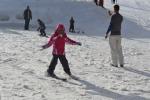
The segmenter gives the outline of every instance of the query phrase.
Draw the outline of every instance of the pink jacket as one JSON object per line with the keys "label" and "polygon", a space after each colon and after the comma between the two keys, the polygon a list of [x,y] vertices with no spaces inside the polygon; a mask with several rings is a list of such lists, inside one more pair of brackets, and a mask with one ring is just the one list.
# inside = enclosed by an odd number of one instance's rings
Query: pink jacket
{"label": "pink jacket", "polygon": [[64,29],[65,31],[64,25],[60,24],[59,24],[56,29],[56,30],[52,36],[51,37],[48,43],[49,44],[46,44],[47,47],[51,47],[49,46],[53,45],[53,50],[52,54],[59,55],[65,55],[65,43],[67,43],[73,45],[78,45],[79,43],[75,41],[70,39],[70,38],[67,37],[66,33],[64,33],[64,35],[61,34],[57,32],[57,30],[62,29]]}

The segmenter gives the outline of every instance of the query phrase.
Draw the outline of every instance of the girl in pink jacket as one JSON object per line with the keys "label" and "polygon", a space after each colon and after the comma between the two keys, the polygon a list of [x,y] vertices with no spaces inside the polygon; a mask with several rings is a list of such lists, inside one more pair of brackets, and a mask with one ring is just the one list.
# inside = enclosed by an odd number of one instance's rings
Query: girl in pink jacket
{"label": "girl in pink jacket", "polygon": [[59,24],[56,29],[54,33],[51,37],[48,43],[42,46],[43,49],[45,49],[51,46],[52,44],[53,46],[53,50],[52,55],[53,53],[53,57],[51,61],[51,62],[47,71],[49,76],[55,77],[56,75],[54,73],[55,68],[57,64],[58,59],[59,59],[62,65],[65,72],[70,76],[71,76],[70,68],[69,67],[68,62],[65,55],[65,43],[71,44],[74,45],[81,45],[81,43],[79,42],[74,41],[67,37],[66,33],[65,32],[65,28],[63,24]]}

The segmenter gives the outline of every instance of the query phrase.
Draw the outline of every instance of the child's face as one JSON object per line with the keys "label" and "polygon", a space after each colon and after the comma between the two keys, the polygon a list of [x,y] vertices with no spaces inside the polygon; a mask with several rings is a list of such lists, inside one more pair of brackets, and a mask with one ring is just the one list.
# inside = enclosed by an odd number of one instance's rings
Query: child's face
{"label": "child's face", "polygon": [[56,31],[59,31],[57,32],[63,35],[64,33],[64,29],[60,29]]}

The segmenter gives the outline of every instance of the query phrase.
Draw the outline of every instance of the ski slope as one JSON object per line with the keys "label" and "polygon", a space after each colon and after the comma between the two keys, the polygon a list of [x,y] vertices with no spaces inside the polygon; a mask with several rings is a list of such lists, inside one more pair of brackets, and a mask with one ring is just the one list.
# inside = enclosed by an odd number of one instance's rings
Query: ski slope
{"label": "ski slope", "polygon": [[[5,21],[0,21],[0,95],[0,100],[150,100],[150,62],[149,64],[150,57],[150,32],[149,19],[150,1],[148,0],[140,1],[142,0],[118,0],[118,4],[122,5],[120,13],[124,16],[124,20],[122,28],[123,40],[122,38],[123,51],[125,58],[125,68],[115,68],[110,66],[110,52],[108,42],[109,41],[104,39],[105,33],[109,24],[110,18],[107,12],[107,10],[97,6],[90,0],[19,0],[1,0],[0,9],[1,14],[0,17],[5,16],[9,16],[9,20]],[[48,67],[52,57],[51,53],[53,48],[51,48],[41,51],[40,46],[48,42],[48,38],[38,36],[39,33],[36,31],[36,19],[40,17],[45,22],[48,28],[46,30],[49,35],[53,32],[57,23],[64,23],[69,37],[74,40],[82,42],[82,46],[78,46],[66,45],[66,56],[69,62],[69,64],[72,73],[81,78],[78,81],[70,79],[66,82],[50,78],[45,76],[45,72]],[[31,23],[30,31],[24,31],[23,26],[24,20],[16,18],[16,15],[20,15],[26,6],[26,5],[30,5],[34,17]],[[68,30],[70,16],[74,16],[76,23],[75,25],[76,29],[85,31],[84,34],[69,33]],[[55,72],[58,76],[68,78],[68,77],[63,70],[60,63],[58,63]],[[111,1],[105,0],[105,7],[108,9],[112,9]],[[9,8],[5,9],[6,5]]]}

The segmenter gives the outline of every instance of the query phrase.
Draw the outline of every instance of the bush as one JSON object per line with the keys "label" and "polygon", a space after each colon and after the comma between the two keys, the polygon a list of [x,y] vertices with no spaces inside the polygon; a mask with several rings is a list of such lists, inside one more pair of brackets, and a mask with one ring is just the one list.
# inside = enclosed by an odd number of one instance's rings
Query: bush
{"label": "bush", "polygon": [[23,14],[18,14],[17,16],[16,14],[16,19],[20,20],[24,20]]}
{"label": "bush", "polygon": [[8,21],[10,18],[8,15],[0,15],[0,21]]}

